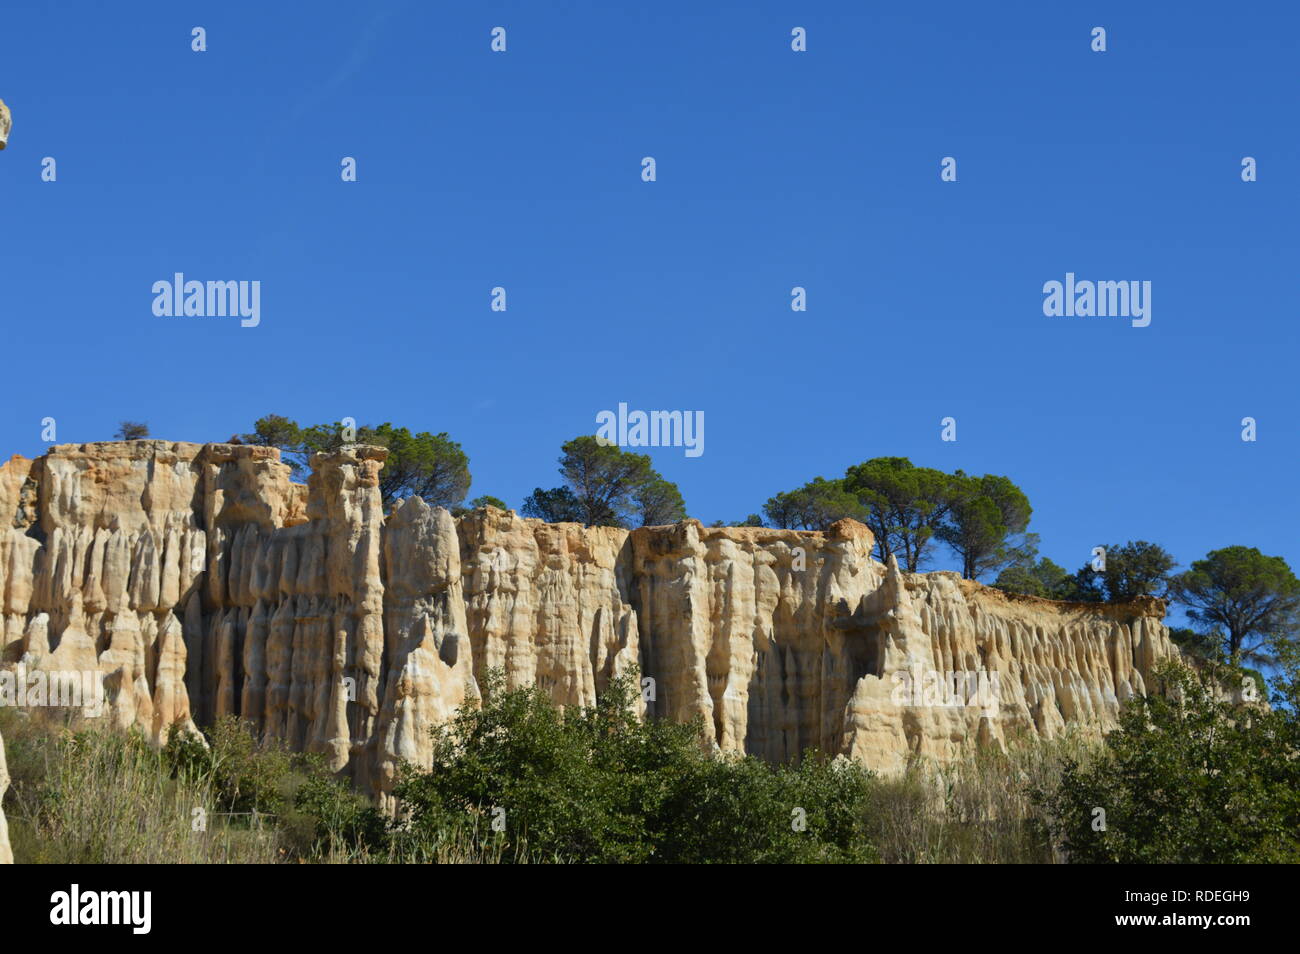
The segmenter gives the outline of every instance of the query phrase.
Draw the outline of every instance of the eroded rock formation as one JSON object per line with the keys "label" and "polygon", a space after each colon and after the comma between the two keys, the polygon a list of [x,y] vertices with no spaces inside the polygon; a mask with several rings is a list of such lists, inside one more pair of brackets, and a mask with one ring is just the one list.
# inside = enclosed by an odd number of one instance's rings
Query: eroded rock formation
{"label": "eroded rock formation", "polygon": [[362,445],[314,458],[308,486],[294,485],[276,450],[252,446],[140,441],[58,446],[34,462],[17,456],[0,468],[0,667],[50,674],[50,687],[89,671],[104,688],[104,714],[115,726],[136,726],[161,743],[169,728],[236,714],[299,749],[316,752],[378,794],[390,789],[398,758],[428,764],[428,728],[478,696],[485,671],[501,667],[510,686],[539,685],[561,706],[589,705],[614,676],[637,667],[646,681],[643,708],[650,717],[705,720],[719,749],[790,761],[809,748],[854,757],[881,771],[897,771],[915,754],[945,760],[1023,733],[1051,738],[1072,723],[1097,732],[1114,724],[1122,699],[1144,689],[1156,662],[1174,654],[1157,600],[1102,606],[1009,597],[949,573],[906,574],[871,559],[872,534],[860,524],[844,520],[825,534],[756,528],[705,528],[696,521],[631,531],[544,523],[490,508],[454,518],[418,499],[400,502],[385,519],[377,481],[386,451]]}

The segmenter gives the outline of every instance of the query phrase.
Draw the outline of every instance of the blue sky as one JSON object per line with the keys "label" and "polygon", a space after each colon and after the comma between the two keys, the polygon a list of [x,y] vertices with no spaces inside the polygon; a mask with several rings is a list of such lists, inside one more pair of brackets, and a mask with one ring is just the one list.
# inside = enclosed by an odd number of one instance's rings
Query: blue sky
{"label": "blue sky", "polygon": [[[1297,193],[1297,12],[1294,4],[954,3],[313,3],[134,3],[130,17],[103,3],[7,4],[0,92],[15,114],[9,148],[0,155],[5,392],[0,452],[41,454],[40,419],[56,418],[59,443],[110,438],[119,419],[145,419],[159,438],[221,441],[271,411],[308,423],[349,417],[450,433],[470,454],[474,488],[517,505],[534,486],[554,486],[559,445],[617,406],[705,411],[705,455],[658,448],[651,456],[702,521],[742,519],[772,494],[873,456],[900,455],[931,467],[1008,474],[1028,492],[1044,553],[1073,570],[1098,542],[1153,539],[1186,563],[1226,544],[1255,545],[1300,567],[1296,494]],[[154,317],[151,285],[172,275],[262,282],[262,322]],[[1070,271],[1085,279],[1152,281],[1152,321],[1044,317],[1042,285]],[[507,288],[508,312],[489,311],[490,288]],[[358,182],[340,181],[341,157],[357,158]],[[1241,182],[1241,157],[1258,159],[1258,182]],[[790,311],[792,286],[807,288],[808,312]],[[940,182],[942,157],[957,158],[958,182]],[[640,159],[655,156],[659,181],[641,182]],[[808,52],[790,51],[792,27],[807,28]],[[488,49],[494,26],[507,28],[507,53]],[[1242,417],[1258,419],[1258,442],[1240,440]],[[1089,49],[1093,26],[1107,28],[1107,52]],[[943,417],[957,418],[957,442],[939,440]],[[191,51],[191,27],[206,28],[208,51]],[[57,182],[40,181],[44,156],[57,159]]]}

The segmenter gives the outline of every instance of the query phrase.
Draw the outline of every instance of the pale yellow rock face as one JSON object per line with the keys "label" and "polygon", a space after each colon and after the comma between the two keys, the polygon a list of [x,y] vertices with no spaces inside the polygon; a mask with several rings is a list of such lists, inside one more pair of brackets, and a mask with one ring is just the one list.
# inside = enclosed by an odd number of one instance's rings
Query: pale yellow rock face
{"label": "pale yellow rock face", "polygon": [[478,700],[462,585],[459,543],[454,522],[447,510],[431,507],[419,497],[397,502],[386,525],[384,547],[387,588],[384,593],[385,668],[384,699],[380,717],[378,790],[390,791],[400,759],[428,768],[431,758],[430,727],[451,718],[461,704]]}
{"label": "pale yellow rock face", "polygon": [[[632,531],[544,523],[488,507],[458,519],[417,499],[400,502],[385,519],[378,485],[385,449],[357,446],[314,458],[308,486],[292,485],[275,449],[140,441],[58,446],[34,462],[17,456],[0,468],[0,667],[93,673],[104,687],[110,724],[139,727],[160,744],[170,727],[235,715],[300,750],[316,752],[382,798],[391,790],[399,761],[430,765],[429,728],[479,700],[486,671],[501,668],[508,687],[539,685],[557,706],[589,705],[616,675],[640,669],[645,715],[682,721],[701,717],[718,748],[788,762],[810,749],[857,758],[879,772],[897,772],[915,755],[943,761],[1023,735],[1050,738],[1072,725],[1096,734],[1114,725],[1121,701],[1144,690],[1156,663],[1175,654],[1157,600],[1103,607],[1011,597],[948,573],[906,574],[872,560],[870,531],[844,520],[825,534],[757,528],[704,528],[696,521]],[[954,672],[967,694],[938,693],[939,682]]]}
{"label": "pale yellow rock face", "polygon": [[[7,824],[2,808],[0,808],[0,864],[12,864],[14,861],[9,840]],[[0,737],[0,806],[9,785],[9,777],[5,755],[3,739]]]}
{"label": "pale yellow rock face", "polygon": [[847,624],[881,586],[884,568],[869,558],[873,540],[865,526],[844,520],[825,534],[755,528],[704,528],[694,520],[673,527],[640,529],[632,532],[634,599],[642,635],[643,673],[655,680],[655,697],[650,713],[682,722],[702,714],[721,750],[752,753],[776,761],[795,760],[808,747],[835,754],[845,750],[847,707],[859,680],[877,664],[870,641]]}
{"label": "pale yellow rock face", "polygon": [[578,524],[552,524],[518,517],[514,512],[488,508],[462,516],[458,526],[467,621],[473,650],[475,676],[481,679],[488,668],[504,668],[507,688],[536,685],[545,690],[557,706],[590,706],[613,678],[636,666],[638,657],[637,617],[628,601],[628,531],[614,528],[585,528]]}
{"label": "pale yellow rock face", "polygon": [[230,680],[204,693],[215,673],[204,665],[212,647],[207,626],[219,627],[215,613],[205,614],[202,592],[206,584],[219,596],[209,608],[221,609],[232,560],[242,556],[232,537],[264,534],[289,521],[302,506],[275,449],[156,441],[59,445],[34,462],[17,456],[0,468],[0,568],[0,608],[3,612],[0,663],[25,674],[44,673],[66,684],[90,673],[102,688],[110,723],[120,728],[137,727],[160,744],[173,723],[191,726],[190,698],[221,697]]}

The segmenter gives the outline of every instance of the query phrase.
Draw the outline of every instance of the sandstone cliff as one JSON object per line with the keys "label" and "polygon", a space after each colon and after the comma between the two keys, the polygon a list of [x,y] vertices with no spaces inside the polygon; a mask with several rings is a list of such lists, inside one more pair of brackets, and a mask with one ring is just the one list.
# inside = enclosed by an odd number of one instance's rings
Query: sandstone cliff
{"label": "sandstone cliff", "polygon": [[490,508],[454,518],[418,499],[401,502],[385,518],[377,484],[386,451],[362,445],[314,458],[308,486],[294,485],[274,448],[139,441],[57,446],[36,461],[15,457],[0,469],[0,667],[51,674],[50,686],[88,672],[104,688],[104,714],[115,726],[136,726],[160,743],[173,723],[202,724],[228,712],[327,760],[378,794],[389,790],[398,758],[428,763],[428,727],[477,697],[484,671],[500,666],[510,686],[539,685],[559,706],[588,705],[615,675],[637,666],[644,677],[646,714],[678,720],[702,717],[719,749],[790,760],[809,747],[857,758],[880,771],[897,771],[914,754],[944,760],[1020,733],[1051,737],[1072,723],[1097,732],[1114,724],[1121,700],[1144,687],[1157,661],[1175,654],[1154,599],[1110,607],[1008,597],[950,573],[906,574],[871,559],[871,532],[848,520],[823,533],[747,528],[704,529],[697,521],[631,531],[544,523]]}

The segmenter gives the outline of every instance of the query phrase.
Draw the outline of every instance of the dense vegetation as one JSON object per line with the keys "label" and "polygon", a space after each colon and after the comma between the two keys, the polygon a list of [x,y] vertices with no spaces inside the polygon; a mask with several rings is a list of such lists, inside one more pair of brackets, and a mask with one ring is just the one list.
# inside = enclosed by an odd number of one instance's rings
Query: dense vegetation
{"label": "dense vegetation", "polygon": [[703,748],[700,726],[638,719],[632,709],[636,686],[627,678],[616,680],[593,708],[558,711],[544,692],[534,687],[506,693],[497,674],[485,685],[489,703],[481,708],[463,708],[454,720],[434,730],[434,756],[431,771],[406,770],[395,791],[408,825],[400,835],[417,855],[463,829],[481,851],[498,842],[504,859],[607,862],[862,862],[874,857],[865,825],[869,774],[854,762],[826,760],[810,752],[798,767],[773,766],[753,758],[717,758]]}
{"label": "dense vegetation", "polygon": [[1241,677],[1232,670],[1165,668],[1153,693],[1128,702],[1119,727],[1100,746],[1073,736],[986,749],[942,770],[918,760],[902,777],[883,779],[848,761],[808,753],[797,767],[709,752],[697,726],[640,720],[632,714],[634,681],[618,679],[592,708],[557,710],[538,688],[505,691],[498,673],[486,680],[487,703],[434,730],[434,760],[429,770],[403,765],[395,792],[399,811],[391,820],[310,755],[292,754],[227,717],[212,727],[205,744],[176,732],[160,751],[135,734],[53,725],[0,709],[14,783],[4,805],[19,862],[249,861],[370,862],[1259,862],[1300,861],[1300,728],[1295,653],[1283,653],[1273,709],[1225,699],[1222,687]]}
{"label": "dense vegetation", "polygon": [[1240,674],[1209,665],[1198,672],[1167,664],[1153,693],[1133,699],[1123,710],[1120,727],[1106,736],[1103,751],[1085,763],[1066,760],[1057,787],[1039,794],[1060,844],[1072,861],[1091,863],[1300,863],[1300,737],[1296,669],[1289,665],[1271,709],[1224,699],[1224,685],[1241,680]]}

